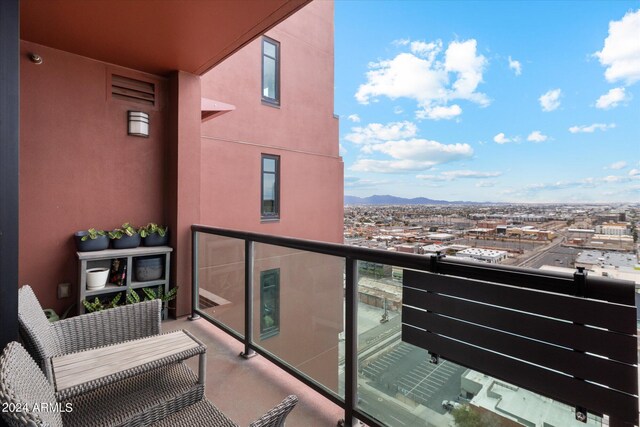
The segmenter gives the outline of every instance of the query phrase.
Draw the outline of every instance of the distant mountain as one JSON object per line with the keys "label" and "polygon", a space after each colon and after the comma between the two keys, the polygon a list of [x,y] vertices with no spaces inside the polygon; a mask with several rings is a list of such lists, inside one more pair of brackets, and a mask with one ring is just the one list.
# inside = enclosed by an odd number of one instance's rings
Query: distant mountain
{"label": "distant mountain", "polygon": [[478,202],[436,200],[423,197],[413,198],[405,198],[389,195],[375,195],[363,198],[354,196],[344,195],[344,205],[450,205],[473,204],[482,204]]}

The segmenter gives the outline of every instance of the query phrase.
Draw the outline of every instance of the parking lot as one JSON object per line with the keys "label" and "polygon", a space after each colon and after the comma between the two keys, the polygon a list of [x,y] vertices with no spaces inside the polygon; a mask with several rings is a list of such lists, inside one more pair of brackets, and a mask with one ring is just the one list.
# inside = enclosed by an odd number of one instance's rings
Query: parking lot
{"label": "parking lot", "polygon": [[392,350],[377,358],[362,369],[362,374],[371,381],[372,385],[391,396],[395,396],[397,392],[415,402],[426,406],[439,413],[445,412],[441,404],[443,400],[454,400],[460,394],[460,377],[466,369],[448,361],[442,361],[437,365],[429,363],[429,358],[426,351],[400,341]]}

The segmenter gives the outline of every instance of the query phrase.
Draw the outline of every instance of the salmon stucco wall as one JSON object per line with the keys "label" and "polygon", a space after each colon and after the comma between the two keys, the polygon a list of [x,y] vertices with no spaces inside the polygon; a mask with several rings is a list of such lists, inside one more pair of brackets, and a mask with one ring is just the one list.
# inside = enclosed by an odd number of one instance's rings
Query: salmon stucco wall
{"label": "salmon stucco wall", "polygon": [[[207,225],[340,243],[343,239],[343,162],[339,155],[338,122],[333,112],[333,2],[316,1],[311,3],[265,34],[280,43],[280,105],[276,107],[261,102],[261,38],[254,41],[202,77],[202,96],[234,105],[236,109],[207,121],[202,124],[201,191],[201,222]],[[261,154],[280,155],[281,175],[280,220],[275,222],[260,222]]]}
{"label": "salmon stucco wall", "polygon": [[[165,110],[166,82],[164,78],[136,72],[22,40],[20,70],[20,218],[19,283],[31,285],[44,307],[54,308],[60,313],[76,301],[78,276],[75,247],[72,238],[74,232],[91,228],[112,229],[127,221],[141,226],[149,222],[165,223],[165,156],[167,115]],[[158,106],[152,107],[112,99],[110,88],[111,73],[156,83]],[[130,109],[148,112],[150,116],[150,138],[127,136],[127,113]],[[72,297],[57,300],[57,283],[72,283]],[[44,59],[40,65],[29,62],[28,55],[33,51]]]}

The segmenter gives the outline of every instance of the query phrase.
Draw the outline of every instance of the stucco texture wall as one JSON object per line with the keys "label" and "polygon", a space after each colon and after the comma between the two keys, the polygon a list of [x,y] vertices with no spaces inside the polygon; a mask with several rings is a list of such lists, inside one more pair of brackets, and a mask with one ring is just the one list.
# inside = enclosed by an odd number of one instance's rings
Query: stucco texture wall
{"label": "stucco texture wall", "polygon": [[[164,202],[166,146],[166,82],[163,78],[135,72],[29,42],[21,41],[20,108],[20,216],[19,283],[32,285],[43,306],[56,309],[59,313],[76,301],[78,274],[72,233],[90,228],[112,229],[127,221],[141,226],[149,222],[165,223]],[[158,107],[148,107],[111,99],[110,77],[112,73],[154,82],[157,87]],[[151,126],[149,139],[127,136],[127,109],[149,112]],[[58,301],[56,294],[57,283],[68,282],[72,284],[72,297]],[[28,52],[37,52],[45,60],[38,66],[27,59]]]}
{"label": "stucco texture wall", "polygon": [[[333,2],[312,2],[266,34],[280,43],[281,69],[280,107],[274,107],[261,103],[261,39],[257,39],[202,77],[202,96],[235,105],[235,110],[206,121],[202,124],[201,191],[201,218],[202,224],[339,243],[343,242],[343,166],[338,143],[338,122],[333,113]],[[260,158],[263,153],[281,156],[281,213],[279,222],[260,222]]]}

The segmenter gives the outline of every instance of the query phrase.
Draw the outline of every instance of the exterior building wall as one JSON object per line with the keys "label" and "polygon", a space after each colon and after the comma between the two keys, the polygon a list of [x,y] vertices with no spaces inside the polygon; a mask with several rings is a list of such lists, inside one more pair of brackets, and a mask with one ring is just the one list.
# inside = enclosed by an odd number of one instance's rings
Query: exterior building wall
{"label": "exterior building wall", "polygon": [[[338,122],[333,113],[333,3],[316,0],[265,34],[280,44],[280,105],[276,107],[261,102],[262,38],[257,39],[202,77],[202,97],[235,105],[235,109],[202,123],[200,214],[202,224],[225,228],[339,243],[343,243],[343,162],[339,155]],[[338,350],[339,334],[343,329],[343,285],[344,263],[340,259],[256,244],[254,276],[254,326],[259,329],[260,289],[260,272],[280,268],[280,334],[261,340],[259,330],[254,330],[254,338],[257,343],[334,391],[338,391]],[[243,246],[238,241],[202,236],[200,248],[209,248],[199,256],[200,285],[209,300],[223,303],[206,310],[213,316],[243,334],[244,328],[244,293]],[[280,214],[278,220],[261,221],[261,154],[280,155]]]}
{"label": "exterior building wall", "polygon": [[[280,43],[280,107],[275,107],[261,103],[261,39],[257,39],[202,77],[202,96],[234,105],[237,109],[202,123],[202,159],[201,221],[205,224],[302,238],[343,243],[343,166],[338,144],[338,122],[333,113],[333,2],[316,1],[310,4],[265,34]],[[281,178],[280,219],[274,222],[260,222],[260,168],[261,154],[280,155]]]}
{"label": "exterior building wall", "polygon": [[[150,222],[165,223],[165,152],[167,143],[166,78],[137,72],[21,40],[20,59],[20,205],[19,284],[30,284],[44,307],[54,308],[60,313],[76,302],[78,273],[72,233],[90,228],[112,229],[127,221],[137,225]],[[151,108],[112,99],[110,91],[110,72],[125,76],[155,82],[159,107]],[[127,136],[127,112],[130,108],[150,113],[150,138]],[[65,282],[72,283],[72,298],[57,300],[56,285]],[[37,52],[44,60],[38,66],[27,59],[29,52]]]}

